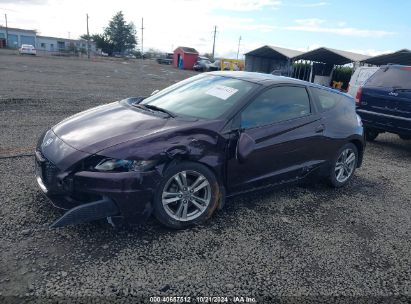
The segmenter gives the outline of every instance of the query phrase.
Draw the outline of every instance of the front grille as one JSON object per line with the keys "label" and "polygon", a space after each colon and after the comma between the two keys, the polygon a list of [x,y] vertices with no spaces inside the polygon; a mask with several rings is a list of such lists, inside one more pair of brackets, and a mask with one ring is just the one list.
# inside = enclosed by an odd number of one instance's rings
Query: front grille
{"label": "front grille", "polygon": [[42,154],[41,151],[36,151],[36,157],[37,165],[40,167],[41,171],[41,177],[45,185],[48,186],[52,185],[55,181],[57,174],[59,173],[59,169]]}
{"label": "front grille", "polygon": [[42,165],[43,175],[43,181],[44,181],[46,185],[48,185],[52,184],[58,172],[58,168],[52,163],[46,159],[43,163]]}

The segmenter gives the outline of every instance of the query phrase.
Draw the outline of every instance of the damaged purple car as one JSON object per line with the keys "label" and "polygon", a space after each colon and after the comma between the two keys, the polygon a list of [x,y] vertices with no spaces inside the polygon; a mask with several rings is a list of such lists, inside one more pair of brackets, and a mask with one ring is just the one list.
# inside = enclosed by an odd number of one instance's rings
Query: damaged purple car
{"label": "damaged purple car", "polygon": [[204,222],[217,209],[222,207],[226,197],[270,186],[293,182],[309,177],[323,177],[334,187],[341,187],[347,183],[361,164],[365,145],[361,121],[356,114],[354,100],[345,94],[313,84],[289,78],[256,73],[238,72],[212,72],[190,78],[169,87],[149,97],[130,98],[91,109],[64,120],[42,135],[36,150],[36,177],[38,184],[54,205],[68,211],[51,226],[56,227],[107,218],[111,224],[118,222],[140,223],[152,214],[164,225],[177,229]]}

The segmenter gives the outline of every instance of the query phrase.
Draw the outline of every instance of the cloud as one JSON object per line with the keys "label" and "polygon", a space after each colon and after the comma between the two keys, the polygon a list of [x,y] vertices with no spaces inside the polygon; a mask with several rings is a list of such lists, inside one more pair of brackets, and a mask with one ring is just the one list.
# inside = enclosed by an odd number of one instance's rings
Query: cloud
{"label": "cloud", "polygon": [[49,1],[47,0],[0,0],[0,4],[32,4],[34,5],[45,4]]}
{"label": "cloud", "polygon": [[283,29],[294,31],[312,32],[321,33],[327,33],[344,36],[359,37],[367,37],[380,38],[397,34],[391,31],[379,30],[362,29],[351,27],[343,27],[345,23],[339,22],[337,25],[341,27],[334,27],[326,25],[325,26],[326,20],[313,18],[307,19],[299,19],[295,20],[296,25],[292,26],[287,26]]}
{"label": "cloud", "polygon": [[296,4],[291,4],[290,6],[298,7],[309,8],[320,7],[324,6],[329,5],[329,2],[328,2],[323,1],[323,2],[306,3]]}
{"label": "cloud", "polygon": [[218,10],[219,9],[233,11],[242,11],[246,12],[260,10],[264,8],[278,9],[282,3],[281,1],[273,0],[255,0],[249,1],[251,0],[210,0],[204,2],[203,8],[206,9]]}
{"label": "cloud", "polygon": [[318,27],[322,24],[326,22],[325,20],[316,18],[310,18],[308,19],[299,19],[295,20],[295,24],[296,22],[299,26],[308,27],[316,28]]}

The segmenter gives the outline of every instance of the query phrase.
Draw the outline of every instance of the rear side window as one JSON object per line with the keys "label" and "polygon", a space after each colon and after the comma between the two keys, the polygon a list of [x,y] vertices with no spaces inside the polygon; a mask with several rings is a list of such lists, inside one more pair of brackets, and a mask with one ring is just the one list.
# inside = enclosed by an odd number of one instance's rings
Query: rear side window
{"label": "rear side window", "polygon": [[334,93],[321,89],[312,87],[311,89],[317,97],[319,106],[320,107],[320,111],[325,111],[334,107],[342,97],[338,94]]}
{"label": "rear side window", "polygon": [[311,112],[309,98],[306,89],[302,87],[283,86],[285,87],[275,87],[264,92],[255,99],[241,114],[241,126],[245,128],[249,128],[267,125],[304,116],[308,115]]}
{"label": "rear side window", "polygon": [[364,84],[375,72],[375,70],[373,69],[363,69],[359,72],[358,77],[356,83],[356,84],[360,86],[364,85]]}
{"label": "rear side window", "polygon": [[407,89],[411,89],[411,67],[382,67],[367,81],[366,86],[378,87],[393,88]]}

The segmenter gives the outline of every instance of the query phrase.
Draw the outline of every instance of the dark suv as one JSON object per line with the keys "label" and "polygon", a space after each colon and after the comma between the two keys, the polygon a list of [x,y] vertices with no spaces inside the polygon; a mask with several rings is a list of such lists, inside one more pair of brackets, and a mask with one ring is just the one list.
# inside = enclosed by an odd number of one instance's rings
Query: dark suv
{"label": "dark suv", "polygon": [[400,138],[408,140],[411,139],[411,66],[393,65],[387,65],[380,68],[366,83],[358,92],[356,97],[357,107],[357,113],[361,116],[365,129],[366,138],[371,141],[375,139],[379,133],[388,132],[398,134]]}

